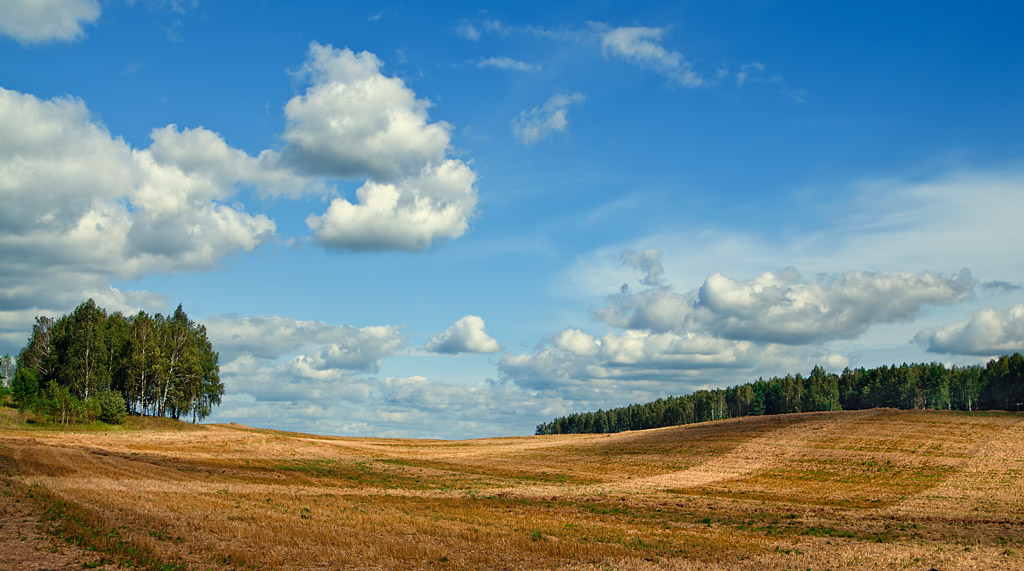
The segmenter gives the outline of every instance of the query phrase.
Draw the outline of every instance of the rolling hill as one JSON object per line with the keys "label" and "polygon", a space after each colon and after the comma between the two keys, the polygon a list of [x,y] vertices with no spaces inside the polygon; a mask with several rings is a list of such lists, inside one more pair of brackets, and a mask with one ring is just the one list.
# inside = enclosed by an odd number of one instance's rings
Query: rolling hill
{"label": "rolling hill", "polygon": [[51,431],[0,425],[0,470],[8,491],[3,502],[30,495],[50,516],[43,526],[93,548],[110,561],[128,560],[158,568],[357,569],[419,568],[428,569],[688,569],[692,568],[825,569],[895,568],[926,569],[1024,568],[1024,415],[1004,412],[972,413],[875,409],[750,417],[618,434],[559,435],[460,441],[347,438],[269,431],[236,425],[190,426],[171,424],[117,431]]}

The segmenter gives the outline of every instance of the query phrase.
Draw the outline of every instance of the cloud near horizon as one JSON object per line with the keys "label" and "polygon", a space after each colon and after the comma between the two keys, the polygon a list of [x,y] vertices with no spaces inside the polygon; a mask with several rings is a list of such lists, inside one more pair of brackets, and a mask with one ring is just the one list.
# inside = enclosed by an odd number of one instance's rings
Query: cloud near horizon
{"label": "cloud near horizon", "polygon": [[[534,390],[562,390],[579,397],[594,389],[616,394],[640,389],[651,394],[675,394],[704,386],[747,381],[746,375],[789,374],[819,364],[833,371],[849,365],[849,357],[827,349],[827,341],[858,338],[872,326],[907,321],[925,307],[947,305],[963,301],[971,295],[975,282],[967,270],[949,278],[933,274],[852,272],[805,281],[793,267],[774,273],[769,272],[749,281],[737,281],[716,273],[706,279],[701,287],[680,295],[669,286],[653,285],[634,294],[627,285],[608,297],[608,305],[592,312],[594,320],[622,331],[595,335],[574,327],[559,332],[532,352],[504,355],[499,368],[508,379]],[[660,250],[649,250],[641,254],[627,250],[620,255],[624,263],[639,272],[641,284],[660,284]]]}
{"label": "cloud near horizon", "polygon": [[1007,310],[983,309],[971,315],[968,320],[936,328],[926,328],[917,334],[914,341],[930,352],[939,353],[973,355],[991,357],[1018,352],[1024,352],[1024,305],[1016,305]]}

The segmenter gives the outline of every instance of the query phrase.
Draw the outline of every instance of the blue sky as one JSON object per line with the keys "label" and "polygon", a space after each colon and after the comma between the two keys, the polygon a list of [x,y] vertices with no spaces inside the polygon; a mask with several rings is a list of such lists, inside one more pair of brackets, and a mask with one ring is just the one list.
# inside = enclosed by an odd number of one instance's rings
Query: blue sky
{"label": "blue sky", "polygon": [[901,362],[983,363],[993,355],[1024,350],[1024,148],[1019,4],[754,2],[520,3],[513,5],[76,0],[10,0],[0,10],[0,352],[17,353],[36,315],[63,315],[88,296],[109,310],[167,312],[179,304],[209,328],[228,393],[210,420],[331,434],[457,438],[532,433],[535,424],[573,411],[605,408],[780,374]]}

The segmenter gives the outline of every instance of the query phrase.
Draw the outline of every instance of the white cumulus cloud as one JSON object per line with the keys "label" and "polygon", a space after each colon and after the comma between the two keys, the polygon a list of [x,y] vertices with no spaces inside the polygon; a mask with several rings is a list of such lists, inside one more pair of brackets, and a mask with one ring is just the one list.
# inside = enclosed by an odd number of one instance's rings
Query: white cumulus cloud
{"label": "white cumulus cloud", "polygon": [[626,284],[618,292],[607,297],[609,302],[605,307],[592,312],[598,320],[615,327],[663,332],[683,329],[692,310],[696,297],[692,292],[686,295],[679,294],[667,287],[650,288],[634,294]]}
{"label": "white cumulus cloud", "polygon": [[[667,285],[656,285],[634,293],[627,285],[608,297],[607,305],[591,313],[603,325],[622,330],[596,334],[573,328],[562,330],[532,352],[505,355],[498,366],[504,377],[529,390],[555,391],[569,399],[617,399],[622,403],[691,391],[698,388],[747,382],[755,378],[810,370],[816,363],[834,371],[850,364],[849,358],[826,345],[829,341],[858,338],[871,326],[912,320],[924,307],[953,304],[970,298],[975,282],[968,271],[949,277],[935,274],[852,272],[806,280],[792,267],[742,282],[714,273],[698,288],[680,295]],[[650,249],[642,254],[632,251],[623,252],[619,259],[640,272],[642,282],[661,284],[660,251]]]}
{"label": "white cumulus cloud", "polygon": [[609,296],[607,305],[593,312],[599,320],[611,326],[663,332],[704,331],[728,339],[788,344],[804,344],[859,337],[872,325],[910,321],[925,307],[949,305],[971,297],[976,282],[966,270],[952,277],[929,273],[901,273],[851,272],[804,281],[796,269],[787,268],[777,272],[767,272],[751,280],[738,281],[718,273],[709,276],[698,290],[680,294],[667,287],[654,287],[635,293],[625,286],[617,293]]}
{"label": "white cumulus cloud", "polygon": [[[83,102],[68,97],[46,100],[0,88],[0,192],[6,201],[0,215],[0,309],[50,308],[63,309],[81,302],[83,291],[102,291],[109,287],[109,279],[133,279],[148,273],[210,268],[232,252],[251,250],[275,234],[275,223],[262,214],[250,214],[228,200],[235,192],[232,182],[208,172],[194,171],[164,157],[158,157],[149,149],[134,149],[93,119]],[[157,130],[154,136],[159,139],[165,131]]]}
{"label": "white cumulus cloud", "polygon": [[175,165],[185,171],[207,178],[218,188],[228,190],[238,186],[251,186],[262,196],[286,196],[295,197],[309,192],[322,193],[327,189],[322,180],[302,176],[281,163],[279,153],[265,149],[255,158],[241,150],[231,147],[219,134],[201,127],[180,129],[174,124],[152,131],[153,142],[148,150],[158,163]]}
{"label": "white cumulus cloud", "polygon": [[[382,62],[373,54],[312,43],[303,73],[312,83],[305,93],[290,100],[284,109],[288,122],[284,137],[286,144],[279,161],[309,175],[366,178],[365,182],[356,190],[355,203],[343,197],[333,198],[324,214],[311,214],[306,220],[316,243],[328,249],[360,251],[393,250],[421,251],[441,240],[457,238],[466,232],[477,202],[475,173],[461,160],[447,158],[450,126],[444,122],[428,122],[428,101],[421,99],[399,78],[381,74]],[[260,160],[270,161],[277,157],[261,155]]]}
{"label": "white cumulus cloud", "polygon": [[456,238],[465,233],[476,204],[475,173],[459,160],[448,160],[440,164],[427,166],[418,176],[391,183],[366,182],[356,192],[357,202],[353,203],[343,198],[334,198],[323,215],[310,215],[306,220],[317,242],[328,249],[340,249],[356,251],[389,250],[400,249],[420,252],[439,240]]}
{"label": "white cumulus cloud", "polygon": [[937,328],[927,328],[917,334],[914,340],[929,352],[986,356],[992,356],[1024,351],[1024,305],[1017,305],[1007,310],[983,309],[971,315],[967,321],[951,324]]}
{"label": "white cumulus cloud", "polygon": [[777,274],[768,273],[746,282],[738,282],[719,274],[711,275],[700,288],[694,314],[696,322],[704,324],[707,329],[726,338],[797,344],[854,338],[864,333],[871,325],[907,321],[917,316],[922,307],[930,305],[947,305],[967,299],[972,293],[975,282],[968,271],[949,277],[934,274],[853,272],[803,282],[792,268]]}
{"label": "white cumulus cloud", "polygon": [[426,351],[438,353],[451,354],[468,352],[475,353],[493,353],[501,349],[497,341],[486,333],[484,320],[480,317],[475,315],[468,315],[458,320],[444,332],[431,338],[424,347]]}
{"label": "white cumulus cloud", "polygon": [[565,132],[569,127],[568,112],[571,106],[580,104],[586,99],[583,94],[575,92],[570,94],[557,94],[548,99],[543,105],[522,111],[511,123],[514,134],[523,144],[532,145],[557,132]]}
{"label": "white cumulus cloud", "polygon": [[382,63],[374,54],[365,51],[359,53],[313,42],[310,47],[309,57],[302,70],[312,83],[306,92],[291,99],[284,108],[288,123],[283,137],[287,144],[283,152],[287,160],[308,173],[342,177],[368,176],[376,180],[390,181],[416,175],[428,164],[441,163],[449,144],[449,125],[443,122],[428,123],[429,101],[420,98],[399,78],[381,74]]}
{"label": "white cumulus cloud", "polygon": [[227,361],[246,354],[260,359],[274,360],[299,354],[299,359],[320,367],[331,366],[348,369],[362,369],[375,366],[380,359],[404,347],[406,342],[398,326],[374,326],[358,328],[348,325],[334,325],[319,321],[307,321],[275,316],[253,316],[219,315],[204,320],[212,341]]}
{"label": "white cumulus cloud", "polygon": [[73,41],[84,35],[83,25],[95,23],[100,16],[101,8],[99,0],[4,0],[0,5],[0,33],[7,35],[22,43],[29,44],[53,41]]}

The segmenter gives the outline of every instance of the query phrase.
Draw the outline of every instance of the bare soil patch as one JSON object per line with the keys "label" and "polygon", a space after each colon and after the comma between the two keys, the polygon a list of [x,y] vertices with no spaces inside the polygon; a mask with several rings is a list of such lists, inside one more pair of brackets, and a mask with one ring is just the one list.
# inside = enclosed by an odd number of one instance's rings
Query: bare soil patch
{"label": "bare soil patch", "polygon": [[0,483],[0,567],[0,571],[54,570],[113,569],[112,560],[54,537],[49,525],[41,517],[41,508],[22,490],[11,481]]}

